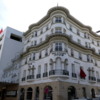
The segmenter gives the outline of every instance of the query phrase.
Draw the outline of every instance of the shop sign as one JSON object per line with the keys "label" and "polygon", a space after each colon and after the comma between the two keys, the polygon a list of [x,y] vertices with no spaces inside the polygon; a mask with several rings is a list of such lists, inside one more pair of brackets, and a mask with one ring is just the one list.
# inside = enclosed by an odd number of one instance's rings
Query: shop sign
{"label": "shop sign", "polygon": [[7,91],[6,93],[6,96],[10,97],[14,97],[17,96],[17,91],[15,90],[11,91]]}

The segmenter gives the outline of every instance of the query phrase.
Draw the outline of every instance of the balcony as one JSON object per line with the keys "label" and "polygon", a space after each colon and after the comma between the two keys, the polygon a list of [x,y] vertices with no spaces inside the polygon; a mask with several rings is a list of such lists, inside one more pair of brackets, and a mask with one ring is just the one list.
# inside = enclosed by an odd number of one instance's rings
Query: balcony
{"label": "balcony", "polygon": [[72,73],[72,77],[75,78],[77,78],[77,74],[76,73]]}
{"label": "balcony", "polygon": [[49,77],[52,78],[60,77],[67,78],[69,77],[69,72],[66,70],[62,70],[56,69],[58,70],[53,70],[49,71]]}
{"label": "balcony", "polygon": [[47,77],[48,76],[48,72],[44,72],[46,73],[43,73],[43,77]]}
{"label": "balcony", "polygon": [[37,78],[41,78],[41,74],[37,74],[36,78],[37,76]]}
{"label": "balcony", "polygon": [[23,76],[22,81],[25,81],[25,77],[24,78]]}
{"label": "balcony", "polygon": [[90,76],[88,77],[89,81],[90,82],[96,82],[96,78],[92,76]]}
{"label": "balcony", "polygon": [[33,80],[34,79],[34,75],[28,75],[27,77],[27,81]]}

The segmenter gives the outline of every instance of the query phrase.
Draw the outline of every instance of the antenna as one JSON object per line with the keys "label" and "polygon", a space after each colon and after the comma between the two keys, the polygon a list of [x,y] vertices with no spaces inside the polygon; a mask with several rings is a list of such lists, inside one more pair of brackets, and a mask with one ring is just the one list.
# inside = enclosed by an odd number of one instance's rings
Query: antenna
{"label": "antenna", "polygon": [[99,29],[98,31],[95,32],[98,33],[100,32],[100,31]]}
{"label": "antenna", "polygon": [[58,4],[57,2],[57,6],[58,8]]}

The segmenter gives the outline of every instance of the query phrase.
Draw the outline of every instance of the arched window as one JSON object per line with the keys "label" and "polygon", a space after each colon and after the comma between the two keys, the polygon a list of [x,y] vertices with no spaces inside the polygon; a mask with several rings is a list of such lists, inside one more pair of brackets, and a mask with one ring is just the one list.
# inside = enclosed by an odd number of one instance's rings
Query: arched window
{"label": "arched window", "polygon": [[52,94],[52,90],[53,91],[51,86],[46,86],[44,89],[44,99],[42,100],[53,100]]}
{"label": "arched window", "polygon": [[68,61],[69,60],[65,59],[64,64],[64,70],[69,70],[67,69],[68,65]]}
{"label": "arched window", "polygon": [[20,100],[24,100],[25,91],[23,87],[20,91]]}
{"label": "arched window", "polygon": [[32,100],[32,92],[33,92],[32,88],[28,88],[27,91],[27,100]]}
{"label": "arched window", "polygon": [[61,58],[60,57],[56,59],[56,70],[61,70],[62,68]]}
{"label": "arched window", "polygon": [[86,98],[87,97],[86,94],[86,88],[84,87],[82,88],[83,92],[82,90],[83,96],[84,97]]}
{"label": "arched window", "polygon": [[35,100],[39,100],[39,87],[36,87],[35,94]]}
{"label": "arched window", "polygon": [[72,100],[72,99],[76,98],[76,90],[74,86],[70,86],[68,89],[68,100]]}
{"label": "arched window", "polygon": [[92,99],[93,98],[95,98],[95,91],[92,87],[91,92]]}

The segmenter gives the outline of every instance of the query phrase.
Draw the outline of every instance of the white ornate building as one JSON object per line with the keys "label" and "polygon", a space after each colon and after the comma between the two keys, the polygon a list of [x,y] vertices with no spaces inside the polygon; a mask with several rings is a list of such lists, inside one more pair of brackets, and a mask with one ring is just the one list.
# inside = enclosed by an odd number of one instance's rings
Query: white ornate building
{"label": "white ornate building", "polygon": [[72,16],[71,16],[69,12],[66,8],[60,7],[55,7],[50,9],[45,17],[40,20],[37,24],[34,24],[30,25],[29,29],[24,34],[24,48],[23,53],[21,56],[22,60],[21,65],[21,70],[20,83],[19,90],[21,93],[21,95],[19,95],[19,99],[22,100],[72,100],[72,98],[94,98],[98,95],[100,95],[100,38],[97,34],[92,31],[91,27],[87,26],[84,25]]}
{"label": "white ornate building", "polygon": [[23,39],[24,45],[23,53],[21,54],[20,61],[18,59],[14,62],[17,64],[16,61],[19,61],[20,65],[20,80],[18,94],[19,92],[18,100],[71,100],[74,98],[95,98],[96,96],[100,96],[100,38],[97,34],[92,31],[91,27],[87,26],[84,25],[72,16],[71,16],[69,12],[66,8],[60,7],[55,7],[50,9],[45,17],[41,19],[38,23],[30,25],[28,31],[25,32],[24,35]]}

